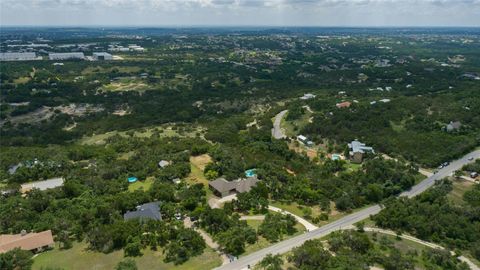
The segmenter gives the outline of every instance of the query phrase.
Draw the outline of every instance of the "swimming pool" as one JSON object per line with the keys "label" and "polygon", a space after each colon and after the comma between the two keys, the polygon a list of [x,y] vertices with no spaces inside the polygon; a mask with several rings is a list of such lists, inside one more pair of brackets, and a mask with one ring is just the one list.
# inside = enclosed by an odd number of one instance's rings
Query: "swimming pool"
{"label": "swimming pool", "polygon": [[250,169],[245,171],[245,176],[248,177],[252,177],[256,176],[256,169]]}

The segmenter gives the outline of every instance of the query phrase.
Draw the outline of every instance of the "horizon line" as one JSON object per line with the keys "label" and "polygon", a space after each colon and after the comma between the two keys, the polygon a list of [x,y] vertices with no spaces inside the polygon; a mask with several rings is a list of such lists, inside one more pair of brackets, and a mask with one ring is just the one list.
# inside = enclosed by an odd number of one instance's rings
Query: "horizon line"
{"label": "horizon line", "polygon": [[38,28],[42,27],[61,28],[72,28],[76,27],[87,28],[99,28],[103,27],[108,28],[136,28],[140,27],[159,28],[233,28],[237,27],[250,28],[480,28],[480,25],[476,26],[468,25],[453,25],[449,26],[441,25],[392,25],[203,25],[199,24],[185,25],[156,25],[142,24],[136,25],[132,24],[120,25],[109,24],[87,25],[28,25],[0,24],[0,28],[11,28],[15,27],[20,28]]}

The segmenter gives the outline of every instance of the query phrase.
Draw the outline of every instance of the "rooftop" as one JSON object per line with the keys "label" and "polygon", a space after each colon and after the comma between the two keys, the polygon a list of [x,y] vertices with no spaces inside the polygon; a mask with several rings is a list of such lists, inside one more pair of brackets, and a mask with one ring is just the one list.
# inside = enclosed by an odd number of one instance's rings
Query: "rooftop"
{"label": "rooftop", "polygon": [[30,233],[10,234],[0,235],[0,253],[7,252],[15,248],[20,248],[24,250],[32,250],[46,246],[49,246],[54,244],[53,238],[51,230],[47,230],[39,233]]}
{"label": "rooftop", "polygon": [[137,206],[135,211],[129,211],[124,214],[124,220],[126,220],[138,218],[142,220],[147,219],[160,220],[162,219],[159,206],[160,202],[156,201],[157,202],[152,202],[144,204]]}
{"label": "rooftop", "polygon": [[357,140],[355,140],[348,144],[348,146],[353,153],[362,153],[369,152],[374,153],[374,149],[371,147],[365,145],[367,144],[362,143]]}
{"label": "rooftop", "polygon": [[243,178],[231,181],[228,181],[224,178],[219,178],[213,181],[209,182],[209,186],[210,186],[219,192],[222,193],[234,190],[239,193],[247,192],[251,190],[251,188],[257,184],[260,180],[259,181],[255,175],[254,177],[250,177],[245,179]]}
{"label": "rooftop", "polygon": [[58,187],[63,185],[65,180],[61,177],[57,177],[59,178],[54,178],[43,181],[32,182],[30,183],[22,184],[21,187],[22,192],[26,192],[29,191],[34,188],[41,190],[45,190]]}

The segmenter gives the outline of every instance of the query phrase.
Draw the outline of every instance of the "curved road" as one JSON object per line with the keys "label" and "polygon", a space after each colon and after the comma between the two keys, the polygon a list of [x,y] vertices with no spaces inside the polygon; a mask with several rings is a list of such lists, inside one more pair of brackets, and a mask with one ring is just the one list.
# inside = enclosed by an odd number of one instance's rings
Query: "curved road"
{"label": "curved road", "polygon": [[[264,258],[268,254],[280,254],[285,253],[296,247],[300,246],[307,240],[323,237],[334,231],[347,227],[378,213],[381,209],[381,205],[374,205],[351,214],[319,228],[298,236],[286,240],[240,258],[235,261],[217,268],[219,270],[232,270],[247,269],[247,266],[253,266]],[[414,186],[408,191],[403,192],[400,196],[406,196],[410,198],[418,195],[434,185],[435,181],[446,177],[453,173],[454,171],[459,169],[464,165],[472,162],[468,158],[479,159],[480,157],[480,150],[476,150],[457,160],[451,162],[451,164],[440,170],[435,174],[427,178],[418,184]]]}
{"label": "curved road", "polygon": [[[426,246],[434,249],[438,249],[445,250],[445,248],[439,245],[419,239],[410,235],[403,234],[399,235],[396,232],[373,227],[368,227],[364,228],[365,231],[376,232],[393,236],[398,236],[404,239],[406,239]],[[480,268],[474,264],[471,260],[463,256],[458,256],[455,252],[451,251],[450,250],[451,255],[456,257],[463,262],[467,263],[471,270],[480,270]]]}
{"label": "curved road", "polygon": [[283,139],[287,137],[284,133],[281,127],[281,121],[285,115],[288,111],[289,110],[283,110],[275,116],[274,123],[273,122],[272,136],[276,139]]}

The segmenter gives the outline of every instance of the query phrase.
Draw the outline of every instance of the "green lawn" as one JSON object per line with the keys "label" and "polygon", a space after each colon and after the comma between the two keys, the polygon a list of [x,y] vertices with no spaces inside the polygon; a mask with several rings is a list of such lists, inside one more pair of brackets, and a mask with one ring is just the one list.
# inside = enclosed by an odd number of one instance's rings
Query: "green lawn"
{"label": "green lawn", "polygon": [[[245,252],[238,257],[240,257],[244,256],[275,244],[276,243],[271,243],[266,239],[261,236],[259,236],[257,242],[251,245],[247,245],[245,249]],[[284,235],[283,241],[284,240],[285,240],[296,236],[304,233],[306,230],[304,226],[298,223],[294,226],[297,230],[296,234],[290,235]],[[263,221],[254,220],[247,220],[248,225],[254,227],[256,231],[260,225]]]}
{"label": "green lawn", "polygon": [[467,191],[471,189],[475,184],[471,182],[464,180],[454,180],[453,183],[453,188],[451,192],[447,195],[447,198],[451,200],[454,204],[460,205],[464,203],[463,198],[463,194]]}
{"label": "green lawn", "polygon": [[302,115],[299,119],[292,121],[288,121],[286,120],[288,113],[288,111],[285,115],[283,119],[282,117],[281,125],[280,126],[285,129],[285,131],[286,135],[290,137],[298,135],[299,130],[300,130],[308,124],[309,124],[309,120],[312,114],[311,112],[306,111],[304,115]]}
{"label": "green lawn", "polygon": [[[42,253],[34,259],[33,270],[49,267],[55,267],[62,268],[66,270],[94,270],[113,269],[123,258],[123,251],[117,251],[107,254],[96,252],[86,251],[87,243],[75,243],[71,249],[65,250],[56,249]],[[192,269],[207,270],[214,268],[221,265],[221,260],[217,253],[210,249],[206,249],[202,255],[192,258],[182,265],[176,266],[171,263],[164,263],[163,260],[164,257],[161,250],[157,251],[145,250],[142,257],[134,258],[139,269],[156,269],[161,270],[165,269],[180,270],[188,270]]]}
{"label": "green lawn", "polygon": [[145,191],[149,190],[151,186],[154,182],[154,178],[152,177],[147,177],[147,179],[142,181],[138,181],[129,185],[128,190],[131,192],[142,189]]}
{"label": "green lawn", "polygon": [[247,224],[251,227],[255,229],[257,231],[259,227],[262,223],[264,221],[260,220],[246,220]]}
{"label": "green lawn", "polygon": [[111,137],[117,135],[124,137],[128,137],[127,133],[133,132],[133,137],[143,138],[147,138],[152,136],[155,131],[159,131],[160,137],[176,137],[174,136],[183,137],[194,137],[197,132],[203,133],[204,129],[200,127],[194,127],[190,130],[182,131],[175,129],[171,126],[163,125],[161,126],[156,126],[147,128],[143,128],[138,130],[120,131],[111,131],[106,133],[83,137],[83,138],[78,141],[82,144],[90,145],[95,144],[105,144],[106,140]]}
{"label": "green lawn", "polygon": [[347,171],[352,172],[356,171],[362,168],[362,164],[352,163],[351,161],[347,160],[346,161],[345,166]]}

